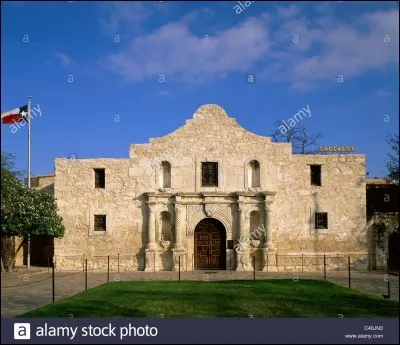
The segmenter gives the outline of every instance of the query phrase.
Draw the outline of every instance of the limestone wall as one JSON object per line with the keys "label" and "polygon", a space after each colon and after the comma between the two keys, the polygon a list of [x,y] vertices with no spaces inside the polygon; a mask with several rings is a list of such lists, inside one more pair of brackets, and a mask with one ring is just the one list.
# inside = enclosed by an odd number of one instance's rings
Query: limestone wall
{"label": "limestone wall", "polygon": [[[146,241],[144,237],[146,224],[142,221],[147,219],[146,215],[147,211],[139,195],[141,180],[133,178],[129,175],[130,159],[95,159],[81,160],[55,159],[56,176],[55,183],[55,197],[66,229],[64,238],[55,239],[55,255],[68,255],[105,256],[120,253],[121,255],[137,253]],[[94,183],[94,168],[105,168],[106,176],[105,189],[96,189]],[[103,232],[94,232],[94,218],[96,214],[106,215],[106,224],[107,230]]]}
{"label": "limestone wall", "polygon": [[[367,252],[366,231],[366,212],[365,157],[361,155],[295,155],[289,165],[278,165],[278,192],[274,203],[275,209],[275,227],[276,235],[275,240],[280,252],[317,253],[332,253]],[[322,178],[322,186],[312,186],[310,182],[310,164],[322,164],[321,172]],[[315,230],[314,212],[328,212],[328,230]]]}

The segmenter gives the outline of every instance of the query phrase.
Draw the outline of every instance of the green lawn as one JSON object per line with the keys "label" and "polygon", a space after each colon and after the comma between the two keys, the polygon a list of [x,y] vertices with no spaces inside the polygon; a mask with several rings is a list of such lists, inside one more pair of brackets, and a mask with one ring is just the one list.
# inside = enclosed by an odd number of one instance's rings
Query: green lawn
{"label": "green lawn", "polygon": [[341,314],[344,318],[351,317],[398,317],[399,303],[322,281],[310,280],[265,280],[263,281],[216,281],[212,282],[190,281],[113,282],[99,286],[79,294],[42,307],[19,316],[22,317],[88,317],[184,317],[189,318],[212,317],[237,317],[241,318],[260,317],[337,317]]}

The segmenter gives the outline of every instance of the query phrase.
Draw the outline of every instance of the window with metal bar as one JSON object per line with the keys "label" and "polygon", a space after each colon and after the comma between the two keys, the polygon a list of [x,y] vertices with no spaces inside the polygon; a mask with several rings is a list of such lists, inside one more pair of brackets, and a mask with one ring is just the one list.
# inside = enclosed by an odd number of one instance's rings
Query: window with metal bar
{"label": "window with metal bar", "polygon": [[202,187],[217,187],[218,185],[218,163],[216,162],[202,162]]}
{"label": "window with metal bar", "polygon": [[106,231],[106,215],[95,215],[94,218],[94,231]]}
{"label": "window with metal bar", "polygon": [[328,213],[326,212],[316,212],[315,215],[315,229],[328,229]]}

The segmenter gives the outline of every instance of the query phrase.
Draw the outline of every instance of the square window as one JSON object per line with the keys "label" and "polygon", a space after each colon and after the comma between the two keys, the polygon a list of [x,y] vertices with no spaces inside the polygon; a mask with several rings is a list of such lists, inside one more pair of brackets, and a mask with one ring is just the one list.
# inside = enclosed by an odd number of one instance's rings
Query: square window
{"label": "square window", "polygon": [[105,169],[94,169],[95,175],[95,188],[105,189]]}
{"label": "square window", "polygon": [[328,229],[328,213],[326,212],[316,212],[315,215],[315,229]]}
{"label": "square window", "polygon": [[320,186],[321,186],[321,165],[312,165],[310,166],[311,180],[311,185]]}
{"label": "square window", "polygon": [[233,249],[233,240],[228,240],[227,243],[227,249]]}
{"label": "square window", "polygon": [[218,163],[216,162],[202,162],[202,187],[217,187],[218,185]]}
{"label": "square window", "polygon": [[106,215],[95,215],[94,218],[94,231],[106,231]]}

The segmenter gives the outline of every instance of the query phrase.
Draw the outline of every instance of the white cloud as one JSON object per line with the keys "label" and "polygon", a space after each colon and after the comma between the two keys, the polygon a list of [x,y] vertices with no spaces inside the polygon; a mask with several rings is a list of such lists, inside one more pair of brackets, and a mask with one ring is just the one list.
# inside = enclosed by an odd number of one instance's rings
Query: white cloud
{"label": "white cloud", "polygon": [[265,55],[269,47],[268,31],[264,21],[251,18],[237,26],[208,37],[198,37],[191,33],[187,26],[183,23],[167,24],[149,35],[133,39],[129,48],[116,54],[110,54],[102,63],[129,81],[140,81],[146,78],[155,78],[162,74],[167,79],[188,82],[205,82],[219,77],[223,77],[226,73],[238,71],[246,71],[253,67],[256,62]]}
{"label": "white cloud", "polygon": [[[287,43],[284,48],[280,46],[279,60],[274,61],[273,54],[270,59],[276,63],[272,69],[267,64],[261,76],[277,81],[290,82],[293,89],[307,91],[327,81],[335,82],[338,75],[343,75],[345,80],[354,77],[371,70],[381,70],[391,64],[397,63],[399,59],[399,26],[398,11],[381,11],[363,15],[353,22],[369,30],[361,30],[349,24],[327,17],[323,20],[316,21],[320,27],[312,27],[310,20],[292,20],[284,24],[280,30],[276,33],[277,41]],[[295,33],[299,35],[299,43],[289,42]],[[274,45],[274,50],[279,48]],[[390,42],[386,41],[389,36]],[[297,43],[301,47],[296,47]]]}
{"label": "white cloud", "polygon": [[216,13],[215,12],[212,8],[208,7],[204,7],[197,10],[195,10],[185,15],[180,19],[180,23],[185,24],[191,24],[197,21],[207,20],[214,17]]}
{"label": "white cloud", "polygon": [[66,54],[58,52],[56,52],[55,55],[60,61],[63,67],[66,67],[70,65],[71,64],[71,60]]}
{"label": "white cloud", "polygon": [[392,95],[392,92],[389,92],[385,90],[377,90],[375,93],[376,96],[381,97],[388,97]]}
{"label": "white cloud", "polygon": [[159,91],[158,95],[161,96],[168,96],[169,95],[169,91],[165,90],[161,90],[163,91]]}
{"label": "white cloud", "polygon": [[[264,13],[255,18],[248,18],[236,26],[210,35],[208,43],[200,36],[194,34],[189,27],[199,17],[209,17],[213,15],[212,11],[198,10],[185,16],[178,22],[167,24],[148,34],[136,35],[127,47],[115,53],[111,53],[101,60],[101,65],[130,82],[139,82],[149,78],[157,80],[160,75],[164,75],[165,79],[191,83],[209,82],[235,72],[243,73],[250,72],[255,73],[258,81],[287,83],[296,91],[309,91],[324,84],[336,82],[338,75],[342,75],[347,80],[372,70],[382,70],[399,62],[399,27],[398,10],[378,11],[365,14],[348,22],[339,19],[325,10],[333,4],[325,3],[316,7],[318,14],[311,18],[301,15],[299,8],[295,6],[279,7],[276,12],[281,16],[277,28],[272,34],[268,26],[278,23],[269,14]],[[140,5],[136,5],[137,12],[131,7],[117,5],[117,12],[110,16],[112,25],[117,28],[123,23],[138,18],[138,23],[141,23],[151,15]],[[388,37],[391,42],[384,42]]]}
{"label": "white cloud", "polygon": [[290,5],[292,6],[288,6],[282,7],[284,6],[277,7],[277,15],[282,18],[290,18],[296,16],[300,11],[299,7],[295,5]]}
{"label": "white cloud", "polygon": [[113,13],[107,15],[107,18],[99,18],[99,22],[107,34],[115,34],[122,30],[127,26],[130,30],[140,31],[142,24],[151,17],[152,13],[150,9],[146,5],[144,2],[126,2],[116,1],[109,4],[107,3],[104,8],[109,12],[111,6],[111,12]]}

